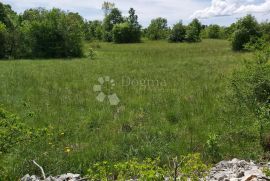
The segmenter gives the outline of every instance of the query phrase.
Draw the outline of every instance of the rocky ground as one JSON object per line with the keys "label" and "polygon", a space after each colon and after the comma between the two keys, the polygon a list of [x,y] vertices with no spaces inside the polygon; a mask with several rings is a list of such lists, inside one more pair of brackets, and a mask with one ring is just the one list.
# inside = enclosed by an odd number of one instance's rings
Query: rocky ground
{"label": "rocky ground", "polygon": [[[242,160],[234,159],[230,161],[222,161],[214,166],[211,170],[209,176],[205,179],[208,181],[270,181],[270,178],[266,177],[266,176],[263,172],[263,167],[267,167],[270,165],[264,165],[256,164],[252,162],[253,161],[249,162]],[[53,177],[51,176],[45,179],[45,181],[81,181],[86,180],[88,179],[81,178],[79,174],[75,174],[67,173],[69,174],[64,174],[59,176]],[[43,180],[36,176],[25,175],[21,180],[22,181],[40,181]]]}
{"label": "rocky ground", "polygon": [[80,178],[82,177],[78,174],[66,173],[68,174],[64,174],[59,176],[54,177],[50,176],[45,179],[45,180],[40,178],[40,177],[34,175],[30,176],[29,174],[25,175],[21,180],[22,181],[86,181],[87,179]]}
{"label": "rocky ground", "polygon": [[[212,181],[266,181],[270,180],[270,179],[266,177],[262,170],[263,170],[263,165],[259,165],[252,162],[247,162],[243,160],[234,159],[230,161],[221,161],[221,162],[217,164],[212,168],[208,177],[207,180]],[[264,166],[268,166],[269,165],[264,165]]]}

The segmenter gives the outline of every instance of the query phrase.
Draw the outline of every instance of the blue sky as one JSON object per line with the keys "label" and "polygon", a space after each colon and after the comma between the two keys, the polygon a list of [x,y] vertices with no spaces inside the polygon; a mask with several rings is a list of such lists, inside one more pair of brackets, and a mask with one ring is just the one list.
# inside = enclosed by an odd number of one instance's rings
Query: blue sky
{"label": "blue sky", "polygon": [[[180,20],[186,23],[190,22],[192,18],[197,17],[205,24],[212,24],[228,25],[235,21],[238,18],[243,16],[248,13],[252,13],[254,15],[261,21],[268,19],[270,19],[270,0],[112,0],[109,2],[114,2],[118,8],[122,11],[124,15],[127,14],[129,8],[133,7],[139,16],[139,21],[143,26],[147,26],[153,18],[160,17],[167,18],[170,26]],[[15,11],[21,13],[26,9],[40,7],[50,8],[55,7],[70,11],[79,12],[85,19],[92,20],[97,19],[101,20],[103,18],[103,14],[101,7],[103,0],[1,0],[1,2],[11,5]]]}

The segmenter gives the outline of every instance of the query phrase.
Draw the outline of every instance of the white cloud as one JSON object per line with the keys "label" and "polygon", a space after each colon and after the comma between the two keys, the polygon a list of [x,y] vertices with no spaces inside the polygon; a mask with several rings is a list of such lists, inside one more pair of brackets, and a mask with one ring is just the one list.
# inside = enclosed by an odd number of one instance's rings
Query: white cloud
{"label": "white cloud", "polygon": [[[108,0],[115,3],[118,8],[126,14],[129,8],[132,7],[135,9],[139,17],[139,20],[142,24],[147,25],[151,19],[158,17],[164,17],[168,19],[170,25],[181,19],[188,19],[191,14],[197,9],[201,9],[207,6],[207,1],[193,0],[128,0]],[[68,10],[78,12],[84,17],[88,19],[103,19],[103,13],[101,10],[101,6],[104,0],[0,0],[3,2],[9,4],[18,12],[22,12],[26,9],[38,7],[42,7],[49,8],[55,7],[60,8],[64,10]]]}
{"label": "white cloud", "polygon": [[201,18],[201,19],[214,17],[223,16],[228,16],[243,13],[257,13],[270,12],[270,0],[264,0],[264,1],[260,3],[256,3],[256,1],[254,0],[212,0],[211,6],[201,10],[196,11],[191,17],[192,18]]}

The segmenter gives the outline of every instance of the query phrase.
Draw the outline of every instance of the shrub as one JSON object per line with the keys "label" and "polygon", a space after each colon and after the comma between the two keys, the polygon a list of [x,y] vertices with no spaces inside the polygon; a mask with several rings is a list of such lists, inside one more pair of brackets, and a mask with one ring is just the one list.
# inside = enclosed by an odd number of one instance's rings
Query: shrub
{"label": "shrub", "polygon": [[195,19],[188,25],[186,35],[186,40],[189,42],[197,42],[201,41],[200,35],[202,27],[201,24],[198,19]]}
{"label": "shrub", "polygon": [[97,55],[96,52],[96,50],[95,52],[93,48],[89,48],[88,55],[87,55],[90,60],[91,60],[95,59]]}
{"label": "shrub", "polygon": [[27,128],[16,115],[10,113],[0,107],[0,155],[12,152],[12,148],[14,148],[14,146],[19,144],[28,138],[28,135],[30,131]]}
{"label": "shrub", "polygon": [[256,117],[256,122],[258,130],[260,137],[260,143],[264,146],[265,137],[263,133],[269,129],[269,125],[270,117],[269,118],[270,108],[270,65],[267,63],[270,57],[270,48],[268,44],[268,46],[258,45],[256,44],[252,46],[260,49],[254,52],[255,61],[246,62],[246,66],[242,70],[235,72],[231,80],[233,92],[233,96],[235,99],[237,105],[245,108],[250,112]]}
{"label": "shrub", "polygon": [[255,18],[256,17],[251,16],[250,14],[239,20],[237,22],[235,25],[235,31],[232,38],[232,46],[233,50],[238,51],[243,50],[246,44],[257,39],[261,36],[259,25]]}
{"label": "shrub", "polygon": [[239,30],[237,30],[233,33],[232,42],[232,47],[234,51],[239,51],[244,49],[246,43],[247,44],[249,42],[250,38],[247,30],[243,29]]}
{"label": "shrub", "polygon": [[131,42],[131,39],[129,35],[130,35],[131,31],[131,29],[128,23],[126,22],[124,23],[123,23],[115,25],[112,32],[113,32],[113,41],[116,43],[127,43]]}
{"label": "shrub", "polygon": [[160,162],[158,158],[153,160],[153,159],[148,158],[140,162],[136,159],[134,159],[124,162],[120,162],[113,164],[111,164],[106,161],[96,163],[89,169],[87,174],[90,179],[95,180],[128,180],[132,179],[147,180],[155,180],[159,181],[164,180],[165,176],[168,176],[168,172],[167,169],[159,166]]}
{"label": "shrub", "polygon": [[176,24],[173,26],[173,28],[171,32],[170,31],[169,42],[183,42],[185,39],[186,34],[186,30],[183,24],[181,23],[183,22],[180,22]]}
{"label": "shrub", "polygon": [[140,40],[140,30],[136,29],[130,24],[128,22],[124,22],[126,23],[123,23],[115,25],[112,32],[113,32],[113,41],[116,43],[130,43],[139,42]]}
{"label": "shrub", "polygon": [[208,37],[208,38],[213,39],[219,39],[220,37],[220,29],[219,25],[210,25],[207,29],[208,33],[207,31]]}
{"label": "shrub", "polygon": [[53,9],[50,11],[46,11],[40,10],[40,14],[43,15],[39,18],[37,17],[38,20],[29,21],[25,20],[29,27],[25,33],[25,37],[31,37],[28,44],[31,48],[31,56],[34,58],[50,58],[73,57],[81,57],[83,54],[82,46],[83,34],[83,21],[81,17],[77,14],[73,13],[68,13],[61,11],[58,9]]}
{"label": "shrub", "polygon": [[181,180],[188,180],[188,179],[192,180],[196,180],[205,179],[205,178],[210,170],[210,166],[204,164],[199,153],[194,153],[196,154],[188,154],[187,156],[183,156],[181,159],[180,170],[179,169],[181,176]]}
{"label": "shrub", "polygon": [[270,177],[270,169],[268,167],[264,167],[266,168],[263,168],[263,173],[268,177]]}
{"label": "shrub", "polygon": [[214,134],[210,134],[208,139],[206,143],[206,156],[209,157],[209,161],[210,160],[214,163],[220,161],[221,157],[219,145],[219,141],[218,136]]}

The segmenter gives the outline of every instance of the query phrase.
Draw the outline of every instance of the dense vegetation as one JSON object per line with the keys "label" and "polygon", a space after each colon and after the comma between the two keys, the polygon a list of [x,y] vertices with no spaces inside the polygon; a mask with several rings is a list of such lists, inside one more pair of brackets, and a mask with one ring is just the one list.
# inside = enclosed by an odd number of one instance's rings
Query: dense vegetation
{"label": "dense vegetation", "polygon": [[[15,180],[27,173],[39,175],[39,170],[30,161],[35,160],[44,167],[46,173],[55,175],[66,172],[80,173],[88,176],[95,180],[140,178],[142,180],[161,180],[166,176],[173,176],[173,164],[178,156],[180,160],[179,171],[189,178],[196,180],[205,175],[209,164],[225,159],[235,157],[247,159],[269,159],[270,143],[269,127],[270,93],[270,70],[269,63],[270,51],[269,42],[270,22],[258,23],[253,16],[247,15],[229,27],[221,27],[217,25],[202,25],[197,18],[185,25],[180,21],[171,28],[167,25],[167,20],[160,17],[151,21],[149,27],[142,29],[134,9],[130,9],[127,17],[122,16],[122,12],[111,3],[103,3],[104,17],[103,21],[86,21],[77,13],[65,12],[58,9],[30,9],[19,15],[13,11],[10,6],[0,3],[0,58],[5,60],[15,58],[25,58],[21,61],[0,61],[0,178],[4,180]],[[101,103],[96,100],[97,94],[92,88],[102,76],[111,76],[115,85],[113,91],[120,98],[120,104],[111,107],[107,99]],[[73,58],[74,61],[64,61],[60,58]],[[34,61],[29,58],[38,58],[45,61]]]}
{"label": "dense vegetation", "polygon": [[4,8],[0,8],[1,13],[4,14],[5,20],[0,22],[0,35],[2,40],[1,47],[2,51],[1,58],[46,58],[69,57],[79,57],[83,55],[82,46],[82,41],[84,37],[82,32],[84,24],[83,18],[79,14],[68,12],[70,13],[64,12],[58,9],[53,9],[49,11],[44,9],[32,9],[26,10],[23,14],[18,16],[16,13],[11,10],[9,6],[5,6],[1,5]]}
{"label": "dense vegetation", "polygon": [[202,38],[219,39],[229,39],[232,43],[232,49],[236,51],[244,50],[247,44],[256,42],[262,37],[269,40],[269,32],[270,26],[268,22],[264,22],[259,24],[253,16],[249,15],[239,20],[234,24],[229,27],[221,27],[218,25],[211,25],[207,26],[200,23],[198,19],[194,19],[191,23],[186,26],[180,22],[174,25],[172,28],[167,25],[167,19],[160,17],[152,20],[150,24],[147,28],[143,29],[138,22],[138,17],[133,8],[130,8],[128,17],[124,17],[119,9],[112,3],[106,2],[103,4],[104,16],[104,21],[95,20],[91,21],[84,20],[78,13],[66,12],[56,9],[47,10],[41,8],[33,9],[29,9],[18,15],[9,5],[0,4],[0,38],[1,42],[0,49],[0,59],[37,58],[69,58],[86,56],[87,52],[83,52],[83,40],[94,41],[96,40],[108,42],[123,43],[134,43],[141,42],[142,36],[151,40],[157,40],[168,39],[169,42],[200,42]]}

